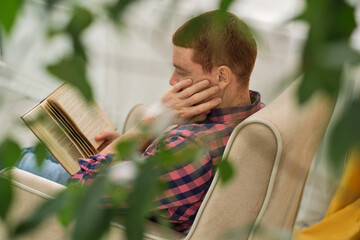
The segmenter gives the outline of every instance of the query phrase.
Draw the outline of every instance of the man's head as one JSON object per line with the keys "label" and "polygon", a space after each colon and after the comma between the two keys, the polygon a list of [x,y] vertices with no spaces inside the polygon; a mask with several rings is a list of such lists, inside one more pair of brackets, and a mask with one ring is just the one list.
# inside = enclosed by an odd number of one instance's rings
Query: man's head
{"label": "man's head", "polygon": [[194,50],[192,59],[195,63],[199,63],[202,67],[204,71],[208,73],[212,71],[214,67],[227,66],[231,69],[239,81],[245,82],[249,80],[255,61],[257,53],[256,43],[251,34],[246,24],[236,16],[228,12],[216,11],[211,11],[191,19],[180,27],[173,35],[173,44],[179,47],[190,48]]}
{"label": "man's head", "polygon": [[[183,79],[189,78],[193,79],[193,83],[206,79],[210,80],[211,85],[218,85],[221,91],[228,85],[230,80],[240,88],[248,89],[249,79],[254,66],[257,52],[256,43],[245,23],[233,14],[227,12],[215,11],[211,11],[191,19],[179,28],[173,35],[174,52],[173,61],[175,68],[174,74],[170,80],[170,84],[173,85]],[[226,82],[222,82],[225,78]]]}

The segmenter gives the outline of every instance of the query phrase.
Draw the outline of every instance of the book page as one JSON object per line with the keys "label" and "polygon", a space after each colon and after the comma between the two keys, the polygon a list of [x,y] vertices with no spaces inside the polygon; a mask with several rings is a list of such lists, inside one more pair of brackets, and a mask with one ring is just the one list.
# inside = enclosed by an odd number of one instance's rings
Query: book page
{"label": "book page", "polygon": [[97,142],[93,139],[98,135],[103,131],[112,131],[117,130],[115,126],[102,110],[96,103],[89,103],[79,94],[78,90],[71,86],[66,84],[64,84],[50,95],[49,99],[56,101],[67,114],[75,123],[82,133],[88,140],[93,146],[96,150],[100,146],[102,142]]}
{"label": "book page", "polygon": [[72,142],[56,123],[46,112],[40,104],[21,117],[27,125],[33,132],[37,136],[39,140],[43,142],[51,153],[55,158],[65,169],[71,175],[75,174],[80,168],[77,159],[82,157],[82,155],[75,146]]}
{"label": "book page", "polygon": [[61,114],[57,113],[46,100],[41,105],[42,107],[57,124],[66,135],[72,142],[82,155],[83,158],[86,158],[93,154],[93,152],[85,146],[84,147],[83,141],[80,136],[77,135],[73,130],[71,126],[67,123],[65,119],[62,118]]}

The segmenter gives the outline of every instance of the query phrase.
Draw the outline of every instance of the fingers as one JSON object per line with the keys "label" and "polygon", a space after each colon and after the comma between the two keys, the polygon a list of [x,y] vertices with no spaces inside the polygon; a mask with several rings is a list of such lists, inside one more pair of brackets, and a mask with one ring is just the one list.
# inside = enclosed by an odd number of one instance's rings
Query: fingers
{"label": "fingers", "polygon": [[173,111],[174,116],[174,124],[178,124],[187,122],[190,120],[194,119],[198,121],[204,120],[209,111],[217,106],[221,103],[221,98],[217,96],[220,90],[218,86],[210,86],[210,80],[203,80],[192,85],[193,80],[189,79],[181,81],[174,85],[171,89],[167,91],[161,99],[161,101],[168,109]]}
{"label": "fingers", "polygon": [[176,84],[174,86],[172,89],[172,91],[176,93],[188,87],[192,84],[192,80],[190,79],[185,79],[187,80],[180,81]]}
{"label": "fingers", "polygon": [[97,149],[99,153],[105,153],[110,154],[115,152],[114,145],[115,144],[111,144],[110,141],[105,141],[97,148],[99,149]]}
{"label": "fingers", "polygon": [[209,85],[211,83],[207,80],[203,80],[189,87],[188,87],[180,92],[179,95],[182,99],[188,98],[194,94],[201,91],[202,90],[206,89]]}
{"label": "fingers", "polygon": [[201,114],[194,117],[189,121],[191,122],[197,122],[204,121],[206,119],[207,115],[207,113],[203,113],[205,114]]}
{"label": "fingers", "polygon": [[200,103],[202,103],[212,98],[215,94],[219,92],[219,88],[218,86],[214,86],[207,89],[196,93],[190,97],[186,100],[187,104],[187,105],[191,106],[196,105]]}
{"label": "fingers", "polygon": [[101,152],[116,140],[120,135],[118,132],[114,131],[105,131],[96,136],[95,139],[97,141],[103,141],[99,147],[96,149],[100,152]]}
{"label": "fingers", "polygon": [[101,154],[102,152],[108,145],[109,145],[106,141],[102,143],[97,149]]}
{"label": "fingers", "polygon": [[102,132],[98,135],[94,137],[95,141],[102,141],[106,139],[108,135],[108,132]]}
{"label": "fingers", "polygon": [[95,141],[97,141],[112,140],[117,138],[121,135],[118,132],[114,131],[104,131],[102,132],[97,136],[94,137]]}
{"label": "fingers", "polygon": [[188,114],[191,116],[198,116],[196,115],[206,114],[210,112],[210,110],[214,108],[220,104],[222,100],[220,97],[219,97],[212,99],[203,103],[196,105],[190,108]]}

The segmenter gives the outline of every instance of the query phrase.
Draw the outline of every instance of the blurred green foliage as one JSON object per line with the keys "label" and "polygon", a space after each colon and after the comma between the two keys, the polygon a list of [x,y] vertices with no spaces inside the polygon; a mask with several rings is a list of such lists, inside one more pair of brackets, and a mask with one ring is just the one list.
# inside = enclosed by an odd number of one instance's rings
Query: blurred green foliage
{"label": "blurred green foliage", "polygon": [[232,178],[234,174],[234,169],[229,160],[230,159],[225,158],[223,159],[222,159],[218,166],[219,176],[220,182],[224,185],[229,182]]}
{"label": "blurred green foliage", "polygon": [[219,1],[219,10],[224,11],[228,11],[230,6],[232,5],[230,4],[232,4],[237,0],[223,0]]}
{"label": "blurred green foliage", "polygon": [[10,138],[6,138],[1,142],[0,149],[0,153],[1,165],[3,165],[3,167],[11,167],[15,165],[15,164],[19,159],[21,155],[21,149],[17,141],[14,140]]}
{"label": "blurred green foliage", "polygon": [[338,169],[343,169],[343,159],[352,148],[360,148],[360,102],[358,99],[354,100],[342,115],[340,119],[337,123],[330,137],[330,145],[329,150],[332,157],[332,163],[330,166],[333,168],[334,172],[339,174]]}
{"label": "blurred green foliage", "polygon": [[74,55],[65,56],[65,57],[61,59],[57,62],[47,66],[47,70],[52,74],[62,80],[66,79],[66,83],[67,82],[78,88],[85,98],[90,101],[93,100],[93,96],[92,89],[89,83],[87,75],[87,69],[85,60],[79,56],[74,54]]}
{"label": "blurred green foliage", "polygon": [[21,10],[22,4],[23,4],[23,0],[3,0],[1,1],[0,14],[0,26],[2,26],[7,33],[10,33],[13,25],[17,18],[18,14]]}
{"label": "blurred green foliage", "polygon": [[121,22],[123,14],[127,8],[128,7],[132,4],[140,0],[118,0],[106,5],[105,6],[106,11],[111,19],[116,23],[117,23]]}
{"label": "blurred green foliage", "polygon": [[76,214],[79,210],[78,209],[78,205],[80,205],[85,190],[82,185],[76,184],[71,184],[67,186],[67,187],[65,195],[67,199],[63,201],[61,205],[58,206],[57,215],[59,220],[61,224],[65,227],[69,226],[69,225],[76,215]]}
{"label": "blurred green foliage", "polygon": [[60,2],[62,0],[45,0],[46,4],[46,8],[50,11],[56,3]]}
{"label": "blurred green foliage", "polygon": [[[303,52],[302,57],[302,71],[304,75],[303,79],[300,85],[298,94],[300,103],[305,103],[316,91],[324,91],[333,98],[337,98],[339,92],[342,84],[343,77],[344,65],[359,65],[360,59],[359,53],[352,48],[350,44],[350,37],[356,27],[355,15],[355,11],[354,7],[349,5],[347,1],[339,0],[330,1],[324,0],[313,1],[307,0],[304,12],[295,19],[300,20],[304,20],[309,24],[310,28]],[[330,141],[329,153],[331,165],[334,169],[342,169],[341,167],[344,163],[346,154],[349,149],[359,145],[360,129],[358,125],[360,117],[359,106],[358,102],[355,102],[350,105],[349,110],[344,113],[331,134]]]}
{"label": "blurred green foliage", "polygon": [[118,155],[116,158],[116,159],[123,160],[127,160],[132,159],[132,157],[136,152],[138,147],[138,143],[137,139],[131,138],[124,141],[118,143],[116,147],[116,151]]}
{"label": "blurred green foliage", "polygon": [[158,170],[155,164],[154,157],[148,160],[150,161],[145,161],[140,167],[138,176],[134,183],[133,190],[129,196],[128,206],[129,206],[125,219],[126,235],[128,239],[137,240],[141,240],[145,231],[145,220],[149,212],[152,207],[152,202],[155,196],[156,192],[156,183],[158,174]]}
{"label": "blurred green foliage", "polygon": [[83,240],[94,240],[99,239],[103,236],[110,226],[110,222],[115,212],[111,207],[107,207],[103,205],[103,199],[108,189],[105,185],[109,184],[107,180],[104,176],[99,176],[90,187],[87,188],[85,192],[81,195],[81,199],[77,203],[77,208],[73,209],[75,213],[75,224],[72,236],[72,239]]}
{"label": "blurred green foliage", "polygon": [[65,82],[67,82],[76,87],[83,95],[87,100],[92,101],[93,97],[92,88],[91,88],[87,74],[87,57],[86,50],[82,41],[82,36],[84,32],[93,22],[95,16],[88,10],[84,8],[75,5],[72,12],[72,16],[67,24],[62,29],[58,30],[49,30],[52,37],[53,36],[59,34],[63,34],[70,37],[72,41],[73,48],[73,52],[66,55],[58,61],[47,66],[47,70],[53,75]]}
{"label": "blurred green foliage", "polygon": [[81,40],[81,37],[83,33],[92,23],[94,18],[91,12],[84,8],[78,7],[77,7],[73,10],[73,14],[71,19],[66,27],[65,26],[64,32],[65,32],[71,37],[73,44],[74,51],[76,55],[82,58],[86,61],[87,58],[85,49]]}
{"label": "blurred green foliage", "polygon": [[13,189],[11,183],[9,179],[6,179],[0,176],[0,217],[4,220],[6,220],[6,217],[11,205],[13,196]]}
{"label": "blurred green foliage", "polygon": [[38,142],[38,143],[35,147],[34,153],[36,157],[38,167],[41,167],[46,157],[48,152],[46,147],[42,142]]}
{"label": "blurred green foliage", "polygon": [[332,0],[334,1],[323,0],[313,1],[311,0],[306,1],[307,6],[303,13],[295,19],[305,21],[309,24],[310,28],[303,53],[302,58],[302,70],[304,76],[299,89],[299,101],[302,103],[306,102],[315,92],[320,90],[326,92],[333,97],[337,97],[341,84],[341,74],[343,69],[344,63],[359,61],[359,56],[357,52],[351,48],[349,40],[352,33],[356,26],[354,11],[354,7],[350,6],[346,1],[340,0]]}

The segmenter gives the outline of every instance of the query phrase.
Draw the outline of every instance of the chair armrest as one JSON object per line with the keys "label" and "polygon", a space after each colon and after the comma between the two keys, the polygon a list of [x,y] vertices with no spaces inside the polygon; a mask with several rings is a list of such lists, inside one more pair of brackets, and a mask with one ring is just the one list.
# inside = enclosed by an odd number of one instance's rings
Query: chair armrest
{"label": "chair armrest", "polygon": [[[65,189],[66,187],[28,172],[15,168],[14,168],[0,172],[1,177],[8,177],[11,173],[14,192],[14,196],[11,208],[9,212],[8,218],[10,225],[14,226],[15,225],[28,216],[39,206],[47,200],[55,196],[56,193]],[[66,229],[60,224],[55,216],[48,219],[40,226],[33,231],[20,238],[25,240],[42,239],[46,239],[57,240],[70,239],[69,233],[71,228]],[[150,240],[170,239],[175,240],[183,239],[185,235],[151,222],[147,222],[147,231],[144,235],[144,239]],[[125,226],[120,222],[114,222],[111,223],[109,232],[103,239],[108,239],[125,240]],[[0,221],[0,239],[6,239],[6,231],[2,221]]]}

